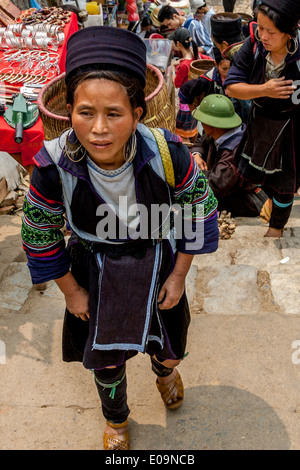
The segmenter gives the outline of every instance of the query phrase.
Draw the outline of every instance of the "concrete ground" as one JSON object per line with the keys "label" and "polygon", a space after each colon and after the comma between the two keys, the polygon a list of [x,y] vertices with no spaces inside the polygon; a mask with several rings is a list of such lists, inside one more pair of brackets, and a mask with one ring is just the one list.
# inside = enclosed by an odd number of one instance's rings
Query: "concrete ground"
{"label": "concrete ground", "polygon": [[[187,350],[189,354],[179,368],[185,385],[185,401],[180,409],[173,412],[166,410],[156,389],[155,380],[147,356],[139,355],[128,362],[128,398],[131,411],[130,418],[131,450],[209,450],[300,449],[300,307],[299,303],[300,247],[300,199],[297,197],[290,221],[282,239],[263,239],[266,229],[258,219],[236,219],[238,226],[230,240],[221,240],[218,251],[214,254],[195,257],[187,282],[187,287],[192,313]],[[104,422],[92,374],[77,363],[66,364],[61,361],[61,332],[64,307],[63,296],[52,281],[43,294],[33,290],[20,239],[21,217],[1,215],[0,220],[0,450],[101,450]],[[237,1],[235,11],[250,13],[250,0]],[[210,4],[218,11],[222,11],[221,0],[211,0]]]}
{"label": "concrete ground", "polygon": [[[139,355],[128,362],[128,397],[131,410],[130,423],[132,450],[269,449],[300,449],[300,317],[299,294],[300,254],[300,199],[297,197],[290,221],[282,239],[267,239],[262,236],[267,229],[258,219],[236,219],[238,226],[230,240],[221,240],[217,253],[195,257],[188,279],[187,287],[192,313],[188,344],[189,354],[179,367],[185,386],[185,401],[180,409],[173,412],[166,410],[156,389],[154,376],[147,356]],[[61,361],[61,333],[64,304],[62,295],[52,281],[43,294],[33,290],[20,239],[21,218],[17,216],[0,216],[0,450],[53,450],[102,449],[102,431],[104,423],[92,374],[79,363],[66,364]]]}

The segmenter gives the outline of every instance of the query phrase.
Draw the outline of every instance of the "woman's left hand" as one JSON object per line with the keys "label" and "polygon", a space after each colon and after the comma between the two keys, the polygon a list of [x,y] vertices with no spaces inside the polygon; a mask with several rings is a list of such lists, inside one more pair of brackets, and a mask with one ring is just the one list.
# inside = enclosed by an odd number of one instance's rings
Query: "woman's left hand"
{"label": "woman's left hand", "polygon": [[184,292],[185,286],[185,276],[176,275],[175,273],[171,273],[163,285],[159,293],[158,298],[158,306],[160,310],[165,310],[170,309],[177,305]]}

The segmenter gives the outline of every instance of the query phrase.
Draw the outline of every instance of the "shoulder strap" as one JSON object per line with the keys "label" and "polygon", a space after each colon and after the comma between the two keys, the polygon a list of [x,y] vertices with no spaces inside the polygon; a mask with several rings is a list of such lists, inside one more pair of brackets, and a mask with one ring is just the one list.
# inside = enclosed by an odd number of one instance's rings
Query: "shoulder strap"
{"label": "shoulder strap", "polygon": [[168,145],[166,140],[162,133],[158,129],[154,128],[149,128],[151,132],[152,132],[154,136],[159,149],[160,154],[162,161],[166,177],[166,181],[171,188],[175,189],[175,181],[174,170],[172,161]]}

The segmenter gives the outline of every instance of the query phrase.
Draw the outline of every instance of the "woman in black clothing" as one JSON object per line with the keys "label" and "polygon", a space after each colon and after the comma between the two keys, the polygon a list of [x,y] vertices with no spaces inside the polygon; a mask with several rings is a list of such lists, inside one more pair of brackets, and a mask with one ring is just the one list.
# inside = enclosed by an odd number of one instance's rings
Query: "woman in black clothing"
{"label": "woman in black clothing", "polygon": [[257,6],[257,28],[254,42],[250,36],[236,55],[225,82],[229,97],[248,99],[253,100],[247,127],[236,156],[236,164],[239,174],[253,183],[261,185],[270,198],[271,212],[268,231],[265,236],[272,237],[281,237],[291,212],[294,195],[300,184],[299,162],[300,142],[299,130],[300,114],[300,104],[297,98],[296,82],[300,79],[300,56],[298,23],[300,16],[300,4],[298,0],[288,0],[284,2],[277,0],[264,0]]}

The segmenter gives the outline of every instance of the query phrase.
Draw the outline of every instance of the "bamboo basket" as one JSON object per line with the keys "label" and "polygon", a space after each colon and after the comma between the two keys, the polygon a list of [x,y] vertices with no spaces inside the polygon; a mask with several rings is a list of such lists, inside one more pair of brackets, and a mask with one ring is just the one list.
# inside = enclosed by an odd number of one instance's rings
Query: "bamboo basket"
{"label": "bamboo basket", "polygon": [[[71,126],[66,107],[66,98],[65,73],[62,73],[53,79],[40,90],[37,102],[44,130],[45,140],[51,140],[58,137],[63,131]],[[167,86],[162,74],[155,66],[147,63],[145,92],[147,107],[147,113],[142,122],[149,127],[162,127],[167,129],[174,133],[176,125],[175,112],[168,94]]]}
{"label": "bamboo basket", "polygon": [[162,127],[167,129],[174,133],[176,128],[176,121],[175,110],[172,104],[168,91],[167,85],[161,72],[158,68],[150,64],[147,64],[146,75],[145,98],[147,105],[147,112],[142,122],[149,127]]}
{"label": "bamboo basket", "polygon": [[254,18],[250,15],[245,13],[239,13],[241,12],[237,13],[236,14],[240,16],[241,16],[242,20],[242,26],[243,26],[249,23],[249,21],[252,21],[253,19]]}
{"label": "bamboo basket", "polygon": [[216,62],[213,60],[200,59],[202,60],[196,60],[192,62],[191,62],[189,70],[188,78],[189,80],[198,78],[201,75],[205,73],[216,65]]}

